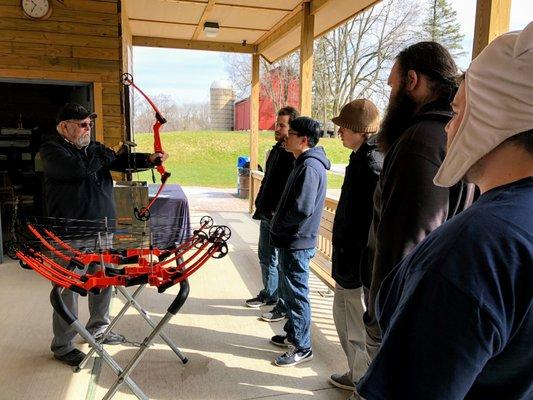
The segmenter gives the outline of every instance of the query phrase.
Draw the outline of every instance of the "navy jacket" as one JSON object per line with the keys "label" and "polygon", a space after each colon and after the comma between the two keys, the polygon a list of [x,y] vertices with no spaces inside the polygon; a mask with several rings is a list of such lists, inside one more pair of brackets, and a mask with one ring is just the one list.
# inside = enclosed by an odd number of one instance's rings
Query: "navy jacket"
{"label": "navy jacket", "polygon": [[307,249],[315,247],[327,188],[326,170],[330,169],[330,163],[322,147],[313,147],[302,154],[296,159],[293,171],[290,175],[271,223],[271,230],[270,241],[276,248]]}
{"label": "navy jacket", "polygon": [[272,148],[266,162],[264,177],[255,202],[256,210],[253,216],[254,219],[263,220],[271,220],[278,204],[289,176],[294,166],[295,159],[293,154],[286,151],[281,142],[277,142]]}
{"label": "navy jacket", "polygon": [[367,373],[358,383],[357,390],[366,399],[410,399],[453,400],[458,399],[483,400],[490,399],[521,400],[531,399],[533,395],[533,235],[533,178],[529,177],[487,191],[469,208],[435,230],[385,279],[378,295],[376,309],[379,323],[383,330],[383,342]]}
{"label": "navy jacket", "polygon": [[332,264],[332,276],[337,283],[346,289],[354,289],[361,286],[360,275],[360,261],[362,253],[367,244],[369,228],[372,220],[373,200],[373,195],[383,163],[383,155],[377,149],[376,138],[374,137],[363,143],[356,152],[352,152],[346,171],[339,200],[336,211],[332,232],[333,251]]}
{"label": "navy jacket", "polygon": [[[127,153],[118,155],[111,149],[98,142],[91,141],[89,145],[81,149],[77,148],[57,134],[41,146],[39,152],[43,162],[44,172],[44,190],[47,215],[51,217],[84,220],[95,220],[107,217],[112,226],[116,217],[113,193],[113,181],[109,170],[124,171],[128,166]],[[143,168],[148,167],[148,154],[136,153],[134,161],[136,166]]]}

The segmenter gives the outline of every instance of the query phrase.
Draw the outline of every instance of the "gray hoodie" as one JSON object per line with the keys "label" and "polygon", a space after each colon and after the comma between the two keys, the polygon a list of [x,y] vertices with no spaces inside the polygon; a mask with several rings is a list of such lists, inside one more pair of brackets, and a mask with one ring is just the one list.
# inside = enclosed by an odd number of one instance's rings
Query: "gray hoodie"
{"label": "gray hoodie", "polygon": [[307,249],[315,247],[327,188],[326,170],[330,169],[331,163],[326,157],[323,147],[317,146],[310,149],[300,155],[295,161],[294,168],[289,177],[271,223],[270,241],[276,248]]}

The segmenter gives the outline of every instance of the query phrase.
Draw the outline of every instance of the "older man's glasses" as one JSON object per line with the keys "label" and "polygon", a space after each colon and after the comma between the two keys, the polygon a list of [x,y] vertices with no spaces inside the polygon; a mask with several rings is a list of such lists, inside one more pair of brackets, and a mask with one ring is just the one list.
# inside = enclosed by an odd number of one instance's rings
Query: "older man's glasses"
{"label": "older man's glasses", "polygon": [[74,124],[75,124],[80,128],[84,129],[89,128],[93,128],[94,126],[94,121],[84,122],[69,121],[65,121]]}

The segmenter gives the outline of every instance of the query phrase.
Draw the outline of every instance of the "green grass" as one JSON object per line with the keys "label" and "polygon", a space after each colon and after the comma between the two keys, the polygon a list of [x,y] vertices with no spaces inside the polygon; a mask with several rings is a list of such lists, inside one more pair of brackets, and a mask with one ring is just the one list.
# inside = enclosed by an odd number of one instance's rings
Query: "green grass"
{"label": "green grass", "polygon": [[[213,131],[179,131],[177,132],[163,132],[161,138],[165,151],[169,154],[169,158],[165,163],[165,169],[173,174],[169,179],[168,183],[177,183],[183,186],[196,186],[226,188],[237,187],[237,172],[236,165],[238,156],[249,155],[249,132]],[[349,150],[345,149],[339,139],[323,138],[319,144],[325,148],[327,155],[331,162],[336,164],[348,162]],[[266,150],[274,144],[273,132],[259,132],[259,162],[264,168],[264,158]],[[138,145],[135,149],[140,152],[153,152],[153,134],[144,133],[135,135],[135,140]],[[343,178],[328,173],[328,188],[340,188]],[[137,175],[134,179],[151,181],[151,172],[144,172]],[[157,172],[156,180],[160,179]]]}

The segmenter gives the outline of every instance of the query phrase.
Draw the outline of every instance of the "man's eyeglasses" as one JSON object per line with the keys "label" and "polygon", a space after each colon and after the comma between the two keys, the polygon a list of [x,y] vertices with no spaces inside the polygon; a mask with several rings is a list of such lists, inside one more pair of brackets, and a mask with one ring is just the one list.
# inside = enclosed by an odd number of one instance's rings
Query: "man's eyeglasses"
{"label": "man's eyeglasses", "polygon": [[94,121],[84,122],[78,122],[69,120],[65,122],[67,122],[75,124],[80,128],[87,129],[85,128],[90,128],[94,127]]}

